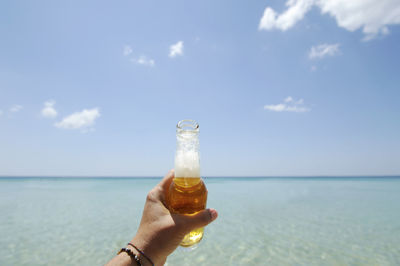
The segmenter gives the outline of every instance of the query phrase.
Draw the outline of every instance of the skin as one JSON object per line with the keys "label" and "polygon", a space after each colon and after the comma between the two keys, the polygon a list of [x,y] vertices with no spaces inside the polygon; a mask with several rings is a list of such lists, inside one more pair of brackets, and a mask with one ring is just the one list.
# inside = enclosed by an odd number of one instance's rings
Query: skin
{"label": "skin", "polygon": [[[171,170],[161,181],[158,185],[157,185],[148,193],[141,220],[137,233],[130,242],[140,249],[152,260],[155,265],[164,265],[168,256],[177,248],[186,234],[195,229],[206,226],[217,218],[218,214],[216,210],[212,209],[207,209],[199,212],[193,215],[185,215],[170,213],[166,206],[165,202],[167,193],[174,176],[174,170]],[[121,266],[136,265],[126,252],[122,252],[105,265],[110,266]],[[151,265],[149,261],[138,253],[133,247],[127,246],[135,254],[139,257],[142,265]]]}

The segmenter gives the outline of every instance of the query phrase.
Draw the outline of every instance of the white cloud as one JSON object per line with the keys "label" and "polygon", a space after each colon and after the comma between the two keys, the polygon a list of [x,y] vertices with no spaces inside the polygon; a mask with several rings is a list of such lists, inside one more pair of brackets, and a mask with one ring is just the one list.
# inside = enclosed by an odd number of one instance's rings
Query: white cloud
{"label": "white cloud", "polygon": [[23,110],[23,106],[19,105],[15,105],[11,107],[9,111],[14,113],[17,112],[19,112],[22,108]]}
{"label": "white cloud", "polygon": [[284,111],[286,109],[286,105],[284,104],[278,104],[274,105],[265,105],[264,108],[265,110],[269,110],[279,112]]}
{"label": "white cloud", "polygon": [[[142,55],[138,57],[132,57],[131,56],[130,61],[140,65],[153,67],[154,65],[155,67],[155,60],[147,57],[148,56]],[[123,54],[125,57],[129,57],[132,55],[133,51],[132,47],[129,45],[125,45],[123,50]]]}
{"label": "white cloud", "polygon": [[288,96],[288,97],[284,99],[284,102],[288,103],[293,101],[293,98],[290,96]]}
{"label": "white cloud", "polygon": [[48,118],[55,118],[57,116],[57,112],[54,107],[55,101],[51,100],[44,102],[44,106],[41,112],[42,116]]}
{"label": "white cloud", "polygon": [[277,29],[285,31],[294,26],[297,22],[301,20],[304,16],[310,9],[314,3],[314,0],[290,0],[285,3],[288,8],[286,11],[279,15],[271,8],[267,7],[264,12],[263,16],[260,21],[259,26],[259,30],[268,30]]}
{"label": "white cloud", "polygon": [[95,120],[99,117],[100,117],[100,113],[98,108],[95,108],[91,109],[85,109],[80,112],[76,112],[68,116],[63,118],[61,122],[55,123],[55,126],[59,128],[68,129],[78,129],[91,130],[91,127],[95,124]]}
{"label": "white cloud", "polygon": [[284,99],[284,103],[281,103],[273,105],[265,105],[263,109],[276,112],[307,112],[311,110],[311,109],[305,106],[304,105],[304,100],[302,99],[297,100],[297,101],[290,96],[288,96],[288,97]]}
{"label": "white cloud", "polygon": [[3,111],[1,109],[0,111],[0,116],[4,115],[3,114]]}
{"label": "white cloud", "polygon": [[125,45],[123,51],[123,55],[125,56],[129,56],[133,51],[130,45]]}
{"label": "white cloud", "polygon": [[349,31],[362,30],[364,34],[364,40],[370,40],[381,34],[385,35],[389,33],[388,25],[393,25],[400,24],[400,1],[398,0],[310,0],[288,0],[286,3],[287,8],[283,13],[277,14],[271,7],[266,7],[259,24],[259,30],[271,30],[276,29],[285,31],[292,27],[305,16],[306,13],[314,6],[319,7],[322,14],[328,14],[334,17],[339,27],[344,28]]}
{"label": "white cloud", "polygon": [[141,65],[153,67],[155,64],[155,60],[149,58],[144,55],[140,56],[137,60],[136,58],[132,58],[131,61]]}
{"label": "white cloud", "polygon": [[177,43],[170,46],[170,50],[169,57],[173,58],[174,57],[175,57],[179,55],[183,55],[183,41],[178,41]]}
{"label": "white cloud", "polygon": [[339,53],[339,44],[323,44],[316,46],[312,46],[310,51],[309,54],[309,58],[312,59],[320,59],[327,56],[333,56]]}
{"label": "white cloud", "polygon": [[318,6],[320,7],[323,14],[327,13],[335,18],[338,25],[350,31],[354,31],[361,28],[365,36],[365,41],[373,38],[380,34],[385,35],[389,33],[388,25],[400,24],[400,1],[396,0],[378,0],[380,1],[372,0],[338,0],[334,1],[325,0],[319,1]]}

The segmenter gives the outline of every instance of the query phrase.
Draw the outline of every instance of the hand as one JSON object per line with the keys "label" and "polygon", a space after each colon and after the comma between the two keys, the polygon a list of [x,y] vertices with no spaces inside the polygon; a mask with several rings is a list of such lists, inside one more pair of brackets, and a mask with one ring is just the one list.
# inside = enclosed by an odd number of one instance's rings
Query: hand
{"label": "hand", "polygon": [[166,206],[165,200],[171,183],[174,177],[174,170],[171,170],[156,187],[155,187],[148,193],[140,225],[136,236],[132,239],[132,243],[140,249],[153,261],[155,265],[163,265],[168,257],[178,246],[186,234],[195,229],[206,226],[217,218],[218,214],[216,210],[212,209],[207,209],[190,216],[178,214],[170,213]]}

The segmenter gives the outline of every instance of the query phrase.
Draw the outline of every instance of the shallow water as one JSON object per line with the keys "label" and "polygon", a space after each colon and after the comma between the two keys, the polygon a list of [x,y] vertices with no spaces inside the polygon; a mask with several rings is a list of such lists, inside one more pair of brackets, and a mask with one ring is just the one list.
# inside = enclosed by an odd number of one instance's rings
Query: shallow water
{"label": "shallow water", "polygon": [[[167,265],[400,265],[400,178],[326,178],[209,178],[205,180],[209,191],[208,206],[218,209],[219,218],[205,230],[205,237],[195,250],[190,251],[180,248],[168,258]],[[0,265],[102,265],[127,243],[136,232],[147,193],[160,179],[119,179],[13,178],[0,178]]]}

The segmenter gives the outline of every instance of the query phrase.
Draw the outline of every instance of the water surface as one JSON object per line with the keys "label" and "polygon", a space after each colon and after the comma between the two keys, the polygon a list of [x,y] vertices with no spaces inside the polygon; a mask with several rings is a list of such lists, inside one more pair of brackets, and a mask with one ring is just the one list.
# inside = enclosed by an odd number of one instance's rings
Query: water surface
{"label": "water surface", "polygon": [[[209,193],[208,206],[218,209],[219,218],[205,230],[205,237],[196,249],[188,252],[181,248],[168,258],[167,265],[400,265],[400,178],[379,177],[373,178],[339,178],[209,178],[205,180]],[[136,232],[147,193],[160,179],[64,178],[0,178],[0,265],[102,265],[127,243]]]}

